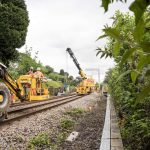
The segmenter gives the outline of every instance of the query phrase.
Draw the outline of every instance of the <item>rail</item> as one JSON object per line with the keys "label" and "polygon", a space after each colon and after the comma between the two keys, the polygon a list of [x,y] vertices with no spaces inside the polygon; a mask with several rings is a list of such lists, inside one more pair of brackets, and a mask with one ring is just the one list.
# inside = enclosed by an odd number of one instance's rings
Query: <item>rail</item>
{"label": "rail", "polygon": [[8,114],[9,118],[4,120],[3,122],[0,122],[0,125],[10,122],[26,117],[34,114],[40,112],[44,111],[48,109],[49,109],[65,104],[78,99],[84,96],[75,95],[71,95],[73,96],[62,97],[55,99],[47,101],[44,101],[37,103],[28,104],[22,107],[18,106],[10,108],[8,112]]}

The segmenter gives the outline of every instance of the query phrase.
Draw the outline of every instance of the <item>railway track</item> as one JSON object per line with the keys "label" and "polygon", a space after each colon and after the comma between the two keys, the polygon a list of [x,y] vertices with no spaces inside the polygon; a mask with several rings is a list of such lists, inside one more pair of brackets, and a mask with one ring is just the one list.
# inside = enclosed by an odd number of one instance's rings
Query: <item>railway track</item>
{"label": "railway track", "polygon": [[73,101],[82,97],[83,96],[75,95],[68,95],[70,96],[57,97],[57,98],[44,101],[42,101],[34,103],[29,103],[25,105],[18,105],[11,107],[10,108],[8,111],[8,116],[9,118],[4,120],[3,122],[0,122],[0,125],[10,122],[26,117],[32,115],[36,113],[41,112],[45,110],[53,108],[67,103]]}
{"label": "railway track", "polygon": [[[31,104],[42,102],[44,102],[42,101],[44,100],[39,100],[37,101],[28,101],[22,102],[14,103],[10,105],[10,108],[18,106],[21,106]],[[53,99],[57,99],[63,97],[71,96],[72,95],[76,95],[76,93],[71,93],[71,94],[59,96],[51,96],[49,99],[45,100],[44,101],[48,101]]]}

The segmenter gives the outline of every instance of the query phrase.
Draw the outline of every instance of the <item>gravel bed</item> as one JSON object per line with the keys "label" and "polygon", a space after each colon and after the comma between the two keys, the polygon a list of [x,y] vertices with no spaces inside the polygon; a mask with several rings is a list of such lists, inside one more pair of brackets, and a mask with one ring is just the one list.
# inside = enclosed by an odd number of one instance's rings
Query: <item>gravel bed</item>
{"label": "gravel bed", "polygon": [[[30,106],[26,108],[28,109],[17,111],[18,112],[13,112],[8,114],[9,116],[9,118],[19,117],[26,114],[34,112],[39,111],[43,109],[48,109],[48,107],[50,107],[54,106],[55,108],[55,104],[56,105],[67,102],[68,100],[68,99],[61,99],[58,101],[59,100],[55,100],[55,103],[53,99],[52,102],[53,103],[47,103],[45,104],[44,102],[44,105],[36,105],[37,107],[30,108]],[[77,97],[70,97],[69,96],[69,100],[74,99]]]}
{"label": "gravel bed", "polygon": [[58,149],[59,150],[99,150],[101,139],[104,122],[105,116],[106,104],[106,100],[100,100],[99,97],[94,99],[96,100],[92,102],[94,103],[89,107],[91,109],[88,111],[82,116],[77,120],[77,124],[74,127],[73,131],[77,131],[79,134],[75,141],[71,142],[66,141],[62,143]]}
{"label": "gravel bed", "polygon": [[57,134],[58,129],[58,125],[60,122],[61,118],[62,118],[64,113],[67,109],[74,108],[80,108],[88,110],[90,109],[92,104],[93,104],[93,101],[97,101],[98,96],[99,95],[95,93],[81,98],[77,100],[50,110],[45,111],[41,113],[38,113],[29,117],[19,120],[9,124],[0,126],[0,149],[3,150],[8,150],[12,149],[19,150],[26,150],[27,146],[27,141],[28,143],[29,139],[42,132],[48,132],[49,134],[53,134],[55,131]]}

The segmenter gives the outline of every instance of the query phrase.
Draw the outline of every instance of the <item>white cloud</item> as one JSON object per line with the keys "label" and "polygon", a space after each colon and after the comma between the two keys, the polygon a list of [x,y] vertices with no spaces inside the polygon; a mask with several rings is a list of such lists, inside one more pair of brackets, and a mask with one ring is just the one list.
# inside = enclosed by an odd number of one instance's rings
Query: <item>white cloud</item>
{"label": "white cloud", "polygon": [[[66,70],[67,66],[66,53],[66,48],[69,47],[73,50],[77,58],[83,69],[88,68],[100,68],[101,72],[101,79],[103,80],[106,70],[114,65],[113,60],[109,59],[100,59],[96,57],[96,53],[95,49],[99,46],[104,46],[105,42],[104,40],[96,42],[97,37],[101,34],[101,30],[106,23],[111,25],[111,21],[109,18],[114,14],[115,10],[119,9],[122,11],[127,12],[129,4],[123,4],[119,2],[110,5],[108,13],[104,13],[104,9],[100,7],[100,0],[62,0],[35,0],[37,1],[26,0],[27,8],[29,12],[30,23],[29,27],[26,41],[26,45],[33,48],[33,54],[35,51],[39,51],[39,58],[44,65],[49,65],[53,67],[57,72],[62,68]],[[69,70],[68,70],[70,74],[76,76],[78,75],[78,71],[70,58],[68,58],[68,66]],[[21,51],[25,50],[23,46],[20,50]]]}

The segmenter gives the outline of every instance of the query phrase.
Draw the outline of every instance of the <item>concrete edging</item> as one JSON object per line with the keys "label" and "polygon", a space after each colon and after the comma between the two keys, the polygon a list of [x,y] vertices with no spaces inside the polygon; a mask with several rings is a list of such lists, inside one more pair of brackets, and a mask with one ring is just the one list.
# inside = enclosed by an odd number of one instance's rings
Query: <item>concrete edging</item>
{"label": "concrete edging", "polygon": [[107,98],[106,112],[105,116],[105,120],[103,130],[101,141],[100,150],[110,150],[110,100],[111,99]]}
{"label": "concrete edging", "polygon": [[113,103],[114,102],[112,102],[110,97],[108,97],[107,100],[106,112],[105,116],[105,120],[104,124],[103,131],[102,135],[101,140],[100,150],[123,150],[123,146],[121,137],[120,130],[118,124],[118,122],[115,110]]}

